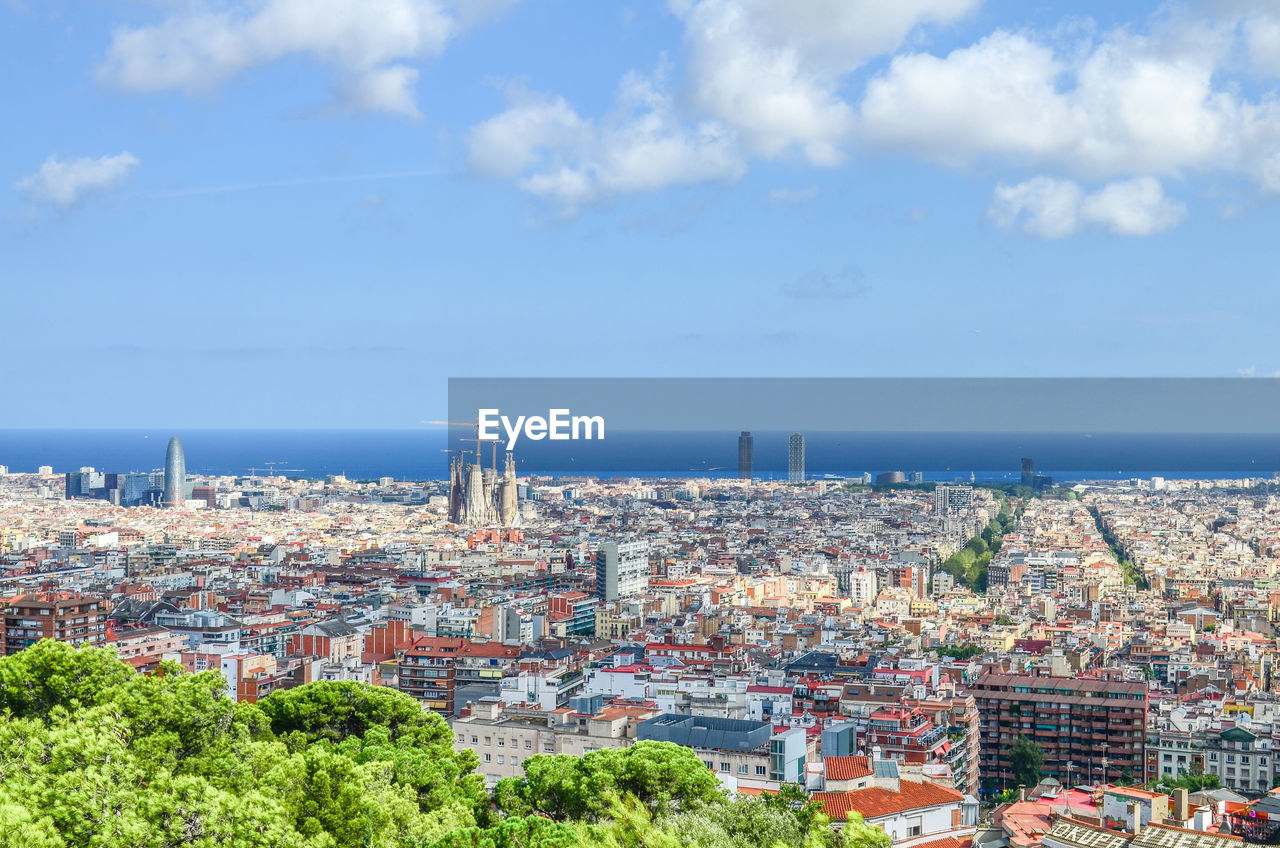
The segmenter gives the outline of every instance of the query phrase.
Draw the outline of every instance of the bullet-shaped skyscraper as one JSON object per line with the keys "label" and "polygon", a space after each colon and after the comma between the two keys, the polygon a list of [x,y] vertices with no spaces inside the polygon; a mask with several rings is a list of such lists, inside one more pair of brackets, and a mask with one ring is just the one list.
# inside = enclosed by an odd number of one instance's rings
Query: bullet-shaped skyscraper
{"label": "bullet-shaped skyscraper", "polygon": [[750,431],[742,431],[738,441],[738,479],[751,479],[753,472],[753,438]]}
{"label": "bullet-shaped skyscraper", "polygon": [[805,478],[805,438],[803,434],[794,433],[789,437],[788,454],[788,482],[803,482]]}
{"label": "bullet-shaped skyscraper", "polygon": [[186,486],[185,459],[182,445],[179,439],[175,434],[169,441],[165,459],[164,486],[162,505],[167,508],[184,506],[186,499]]}

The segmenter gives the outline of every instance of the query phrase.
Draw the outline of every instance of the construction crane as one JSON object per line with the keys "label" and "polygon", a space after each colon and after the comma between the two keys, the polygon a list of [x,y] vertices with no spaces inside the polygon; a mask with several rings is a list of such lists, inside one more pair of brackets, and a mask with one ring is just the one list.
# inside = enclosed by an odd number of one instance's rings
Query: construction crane
{"label": "construction crane", "polygon": [[[481,443],[492,442],[494,446],[494,465],[496,469],[496,448],[500,439],[496,438],[490,439],[483,439],[479,436],[479,421],[461,422],[442,420],[423,420],[421,424],[440,425],[450,427],[474,427],[477,435],[473,438],[459,437],[458,442],[476,442],[476,447],[475,451],[477,462],[481,462]],[[453,453],[452,449],[443,449],[449,453]]]}

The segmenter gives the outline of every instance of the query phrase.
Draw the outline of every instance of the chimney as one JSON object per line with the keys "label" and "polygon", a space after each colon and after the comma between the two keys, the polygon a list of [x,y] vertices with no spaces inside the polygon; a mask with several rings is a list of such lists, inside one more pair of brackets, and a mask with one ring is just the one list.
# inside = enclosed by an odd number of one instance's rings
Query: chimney
{"label": "chimney", "polygon": [[1027,790],[1025,786],[1020,786],[1018,790],[1019,801],[1024,803],[1027,799]]}
{"label": "chimney", "polygon": [[1190,818],[1189,791],[1185,788],[1177,788],[1172,792],[1173,810],[1173,818],[1177,821],[1179,825],[1184,825]]}

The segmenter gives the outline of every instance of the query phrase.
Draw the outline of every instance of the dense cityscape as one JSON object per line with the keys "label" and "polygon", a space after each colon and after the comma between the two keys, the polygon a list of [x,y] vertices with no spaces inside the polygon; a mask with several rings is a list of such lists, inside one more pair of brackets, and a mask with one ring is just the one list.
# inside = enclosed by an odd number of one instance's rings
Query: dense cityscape
{"label": "dense cityscape", "polygon": [[649,0],[0,0],[0,293],[0,848],[1280,848],[1280,284],[1280,0]]}
{"label": "dense cityscape", "polygon": [[1132,480],[1055,486],[1023,458],[1020,484],[912,483],[900,472],[842,480],[806,480],[803,435],[790,437],[787,481],[753,480],[750,434],[739,441],[739,476],[730,480],[516,477],[511,456],[486,466],[481,449],[454,459],[447,482],[190,475],[179,437],[170,440],[163,471],[138,474],[43,469],[0,476],[0,526],[5,656],[17,655],[51,639],[78,647],[107,647],[139,673],[217,671],[227,698],[253,705],[321,680],[398,690],[448,722],[456,752],[470,751],[488,789],[525,777],[529,761],[665,741],[689,750],[724,791],[749,798],[799,787],[838,826],[850,819],[884,831],[896,847],[1077,845],[1103,834],[1118,846],[1158,831],[1163,845],[1279,841],[1280,786],[1280,705],[1275,678],[1280,500],[1270,479]]}

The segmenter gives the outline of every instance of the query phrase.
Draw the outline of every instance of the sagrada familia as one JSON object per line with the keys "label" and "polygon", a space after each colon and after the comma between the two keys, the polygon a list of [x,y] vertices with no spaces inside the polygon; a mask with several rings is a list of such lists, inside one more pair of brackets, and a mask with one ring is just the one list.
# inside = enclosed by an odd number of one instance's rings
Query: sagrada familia
{"label": "sagrada familia", "polygon": [[450,463],[449,515],[452,522],[463,525],[476,527],[489,526],[512,527],[519,526],[520,520],[514,456],[509,451],[506,455],[505,468],[500,478],[497,471],[496,453],[492,468],[483,468],[481,461],[481,452],[478,444],[474,462],[467,463],[464,456],[452,457]]}

